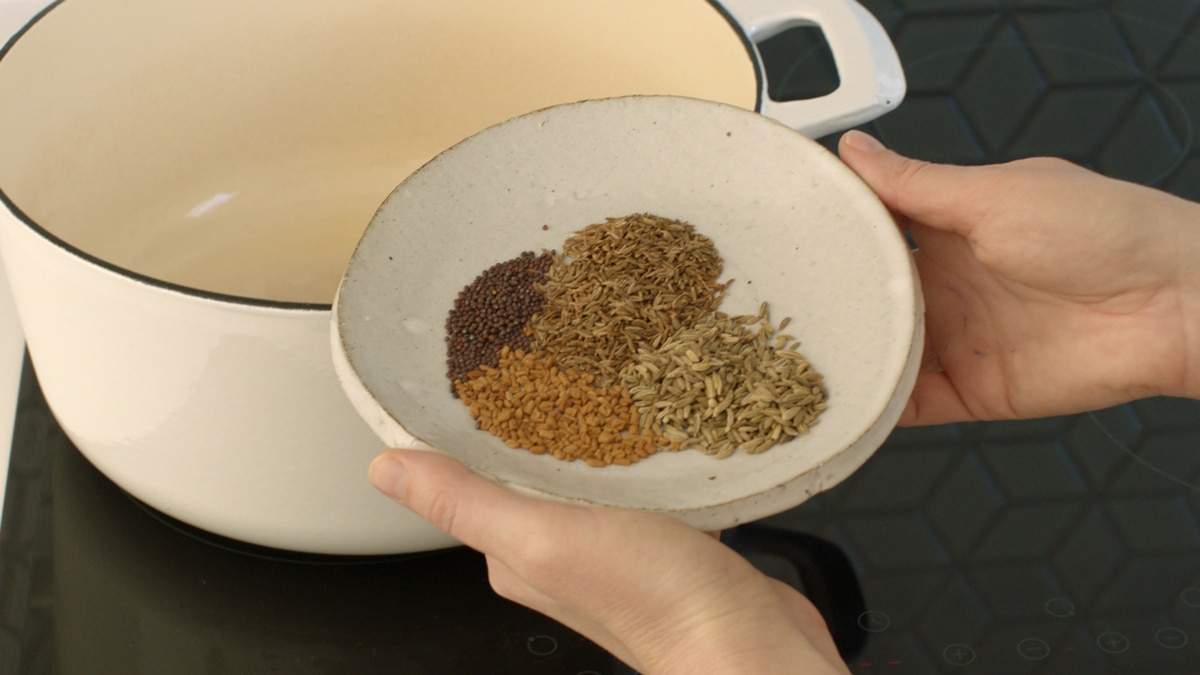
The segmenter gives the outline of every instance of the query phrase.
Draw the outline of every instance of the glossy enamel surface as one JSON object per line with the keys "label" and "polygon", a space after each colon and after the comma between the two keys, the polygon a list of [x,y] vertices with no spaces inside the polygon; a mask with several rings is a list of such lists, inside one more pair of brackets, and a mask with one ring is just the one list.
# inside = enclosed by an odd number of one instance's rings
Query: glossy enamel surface
{"label": "glossy enamel surface", "polygon": [[[624,94],[669,93],[722,101],[749,110],[760,108],[761,74],[748,34],[736,25],[737,5],[685,0],[560,3],[554,0],[524,0],[518,3],[285,0],[224,1],[64,0],[37,18],[0,56],[0,251],[31,356],[48,402],[75,444],[118,485],[156,509],[221,535],[267,546],[320,553],[364,554],[415,551],[451,545],[451,540],[375,493],[365,479],[366,463],[383,444],[356,415],[337,382],[329,352],[330,303],[355,243],[381,202],[409,173],[455,142],[504,119],[556,103]],[[803,15],[764,16],[752,2],[745,8],[760,32],[820,9],[828,15],[841,4],[830,0],[796,0]],[[823,107],[808,117],[817,124],[830,112]]]}

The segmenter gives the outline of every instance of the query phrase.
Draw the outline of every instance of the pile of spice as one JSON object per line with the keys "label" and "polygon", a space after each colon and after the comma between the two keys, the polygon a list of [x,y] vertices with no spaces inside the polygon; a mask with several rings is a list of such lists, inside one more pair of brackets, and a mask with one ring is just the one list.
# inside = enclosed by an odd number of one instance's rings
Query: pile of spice
{"label": "pile of spice", "polygon": [[712,241],[684,222],[646,214],[635,214],[588,226],[565,240],[562,252],[525,253],[487,269],[461,292],[446,322],[449,380],[479,426],[516,448],[599,466],[632,463],[658,451],[696,448],[722,459],[738,449],[755,454],[808,431],[825,407],[826,394],[821,377],[798,352],[796,339],[771,325],[766,302],[756,316],[730,316],[717,310],[728,285],[717,282],[724,264]]}
{"label": "pile of spice", "polygon": [[458,396],[467,403],[479,427],[504,440],[509,447],[526,449],[535,454],[549,454],[564,460],[580,459],[595,467],[613,464],[627,465],[656,452],[670,441],[638,427],[638,417],[629,392],[619,386],[601,387],[593,375],[560,368],[543,352],[527,353],[503,347],[497,367],[481,366],[478,376],[457,383]]}
{"label": "pile of spice", "polygon": [[459,293],[445,323],[448,373],[451,384],[466,379],[468,373],[484,365],[497,366],[502,348],[526,349],[530,346],[532,332],[528,327],[532,317],[542,308],[544,296],[537,287],[544,281],[554,257],[548,253],[537,255],[526,251],[516,258],[496,264],[483,272]]}
{"label": "pile of spice", "polygon": [[630,393],[639,417],[638,428],[660,429],[663,436],[683,449],[698,448],[721,459],[727,457],[739,448],[748,453],[760,453],[775,444],[807,432],[824,408],[826,395],[821,377],[795,349],[798,345],[790,335],[776,333],[769,320],[767,303],[762,304],[757,316],[730,316],[718,311],[677,332],[657,348],[643,347],[634,360],[621,371],[621,383]]}
{"label": "pile of spice", "polygon": [[585,228],[564,242],[562,255],[556,255],[543,288],[545,302],[532,323],[536,343],[565,366],[595,373],[607,380],[615,380],[624,365],[632,359],[640,345],[660,340],[712,312],[719,304],[726,286],[717,282],[724,264],[711,239],[699,234],[687,223],[638,213]]}

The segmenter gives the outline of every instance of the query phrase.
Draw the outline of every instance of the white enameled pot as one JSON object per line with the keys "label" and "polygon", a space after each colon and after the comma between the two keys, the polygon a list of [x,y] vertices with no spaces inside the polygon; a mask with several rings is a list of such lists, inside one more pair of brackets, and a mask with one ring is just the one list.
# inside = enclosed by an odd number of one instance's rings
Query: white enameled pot
{"label": "white enameled pot", "polygon": [[[592,0],[447,1],[347,0],[62,0],[38,16],[0,52],[0,251],[39,382],[58,421],[85,456],[118,485],[147,504],[193,526],[253,544],[314,553],[381,554],[435,549],[455,542],[374,492],[365,479],[365,465],[381,445],[346,400],[332,366],[329,341],[330,302],[358,237],[393,186],[440,151],[493,123],[556,103],[631,94],[671,94],[725,102],[772,116],[812,136],[864,123],[900,103],[904,79],[890,42],[870,14],[852,0]],[[824,31],[839,70],[840,87],[824,98],[782,104],[769,100],[755,43],[797,25],[817,25]]]}

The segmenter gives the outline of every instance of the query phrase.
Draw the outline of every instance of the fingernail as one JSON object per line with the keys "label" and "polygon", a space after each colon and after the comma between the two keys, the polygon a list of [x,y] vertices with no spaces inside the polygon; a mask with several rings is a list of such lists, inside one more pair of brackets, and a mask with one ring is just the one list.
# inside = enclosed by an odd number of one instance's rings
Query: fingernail
{"label": "fingernail", "polygon": [[876,138],[861,131],[855,129],[845,133],[842,140],[848,146],[858,151],[868,153],[876,153],[884,150],[885,146]]}
{"label": "fingernail", "polygon": [[403,498],[406,480],[406,471],[401,461],[386,454],[380,454],[370,464],[368,475],[370,482],[380,491],[389,496],[399,500]]}

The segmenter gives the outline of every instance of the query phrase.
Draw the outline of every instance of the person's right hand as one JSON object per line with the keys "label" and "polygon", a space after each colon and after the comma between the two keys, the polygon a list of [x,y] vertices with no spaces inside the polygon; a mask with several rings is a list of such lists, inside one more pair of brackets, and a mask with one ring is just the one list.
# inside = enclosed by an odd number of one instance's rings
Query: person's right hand
{"label": "person's right hand", "polygon": [[1153,395],[1200,396],[1200,205],[1158,191],[1104,177],[1062,160],[1028,159],[999,165],[964,167],[935,164],[902,157],[861,132],[848,132],[839,145],[840,156],[877,194],[917,243],[916,260],[926,303],[926,363],[900,424],[932,424],[966,420],[1033,418],[1097,409]]}
{"label": "person's right hand", "polygon": [[476,474],[442,453],[393,448],[380,453],[371,464],[369,478],[380,491],[486,556],[490,584],[500,595],[542,613],[580,633],[646,675],[719,674],[849,674],[821,614],[810,601],[786,583],[767,576],[715,538],[662,514],[549,502],[520,494]]}

